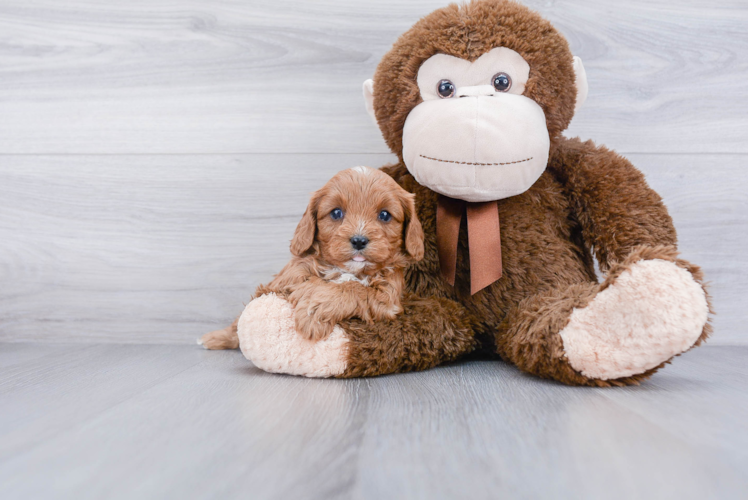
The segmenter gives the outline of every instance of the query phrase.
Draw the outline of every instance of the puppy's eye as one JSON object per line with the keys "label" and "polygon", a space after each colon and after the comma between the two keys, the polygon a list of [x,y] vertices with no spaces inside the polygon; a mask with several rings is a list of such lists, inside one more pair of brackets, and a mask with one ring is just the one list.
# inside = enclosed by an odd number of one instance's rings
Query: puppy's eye
{"label": "puppy's eye", "polygon": [[334,220],[338,220],[342,219],[344,214],[341,208],[334,208],[330,213],[330,217]]}
{"label": "puppy's eye", "polygon": [[450,80],[444,79],[440,80],[437,86],[437,92],[440,98],[450,98],[454,96],[455,92],[455,86]]}
{"label": "puppy's eye", "polygon": [[492,80],[492,84],[497,92],[507,92],[511,87],[512,81],[510,76],[506,73],[500,72],[493,76]]}
{"label": "puppy's eye", "polygon": [[391,220],[392,216],[388,211],[384,210],[381,210],[378,216],[379,221],[388,222]]}

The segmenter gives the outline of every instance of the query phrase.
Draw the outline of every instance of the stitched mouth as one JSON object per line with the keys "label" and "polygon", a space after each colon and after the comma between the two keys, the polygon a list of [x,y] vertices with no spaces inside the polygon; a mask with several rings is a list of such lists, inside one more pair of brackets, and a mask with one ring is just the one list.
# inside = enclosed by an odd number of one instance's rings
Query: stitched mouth
{"label": "stitched mouth", "polygon": [[470,162],[450,160],[439,159],[423,155],[419,155],[420,157],[431,160],[448,163],[469,165],[490,166],[507,165],[520,163],[529,161],[533,159],[533,156],[526,159],[511,162],[493,163],[488,163]]}

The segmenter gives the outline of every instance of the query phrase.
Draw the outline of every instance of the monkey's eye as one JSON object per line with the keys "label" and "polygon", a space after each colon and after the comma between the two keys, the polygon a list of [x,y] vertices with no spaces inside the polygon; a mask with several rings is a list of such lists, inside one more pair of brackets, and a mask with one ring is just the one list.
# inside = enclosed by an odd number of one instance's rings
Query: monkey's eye
{"label": "monkey's eye", "polygon": [[330,217],[334,220],[338,220],[342,219],[344,214],[341,208],[334,208],[330,213]]}
{"label": "monkey's eye", "polygon": [[455,92],[455,86],[450,80],[444,79],[438,82],[437,88],[437,92],[440,98],[450,98],[454,96]]}
{"label": "monkey's eye", "polygon": [[384,210],[381,210],[378,216],[379,221],[388,222],[391,220],[392,216],[388,211]]}
{"label": "monkey's eye", "polygon": [[492,80],[492,84],[497,92],[507,92],[511,87],[512,81],[510,76],[505,73],[501,72],[493,76]]}

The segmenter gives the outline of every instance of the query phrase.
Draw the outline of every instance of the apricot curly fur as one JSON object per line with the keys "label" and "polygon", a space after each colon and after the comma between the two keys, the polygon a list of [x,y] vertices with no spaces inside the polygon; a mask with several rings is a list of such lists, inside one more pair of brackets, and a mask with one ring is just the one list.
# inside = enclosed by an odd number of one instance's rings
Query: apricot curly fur
{"label": "apricot curly fur", "polygon": [[[272,293],[286,299],[293,305],[296,331],[300,336],[313,340],[325,339],[342,319],[356,317],[368,324],[393,318],[402,311],[401,299],[404,281],[403,270],[407,264],[421,258],[423,253],[423,233],[415,212],[414,198],[381,171],[365,167],[355,167],[338,173],[320,189],[312,194],[309,204],[296,229],[290,246],[293,257],[270,283],[258,286],[253,298]],[[199,342],[207,349],[234,349],[239,347],[238,318],[231,326],[204,335]],[[353,248],[353,237],[364,237],[368,240],[363,247]],[[381,211],[389,212],[390,220],[379,220]],[[341,216],[334,220],[329,214],[336,209],[341,211]]]}

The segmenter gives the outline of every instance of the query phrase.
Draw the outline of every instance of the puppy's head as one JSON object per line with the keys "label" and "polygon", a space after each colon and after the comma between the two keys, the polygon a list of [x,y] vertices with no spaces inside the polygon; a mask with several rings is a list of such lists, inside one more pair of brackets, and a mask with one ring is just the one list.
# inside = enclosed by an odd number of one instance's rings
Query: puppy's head
{"label": "puppy's head", "polygon": [[291,252],[297,256],[313,254],[330,264],[353,273],[369,274],[391,265],[404,265],[409,261],[418,261],[424,256],[423,231],[415,213],[414,195],[404,190],[388,175],[378,170],[367,167],[355,167],[338,173],[322,188],[314,193],[291,242]]}

